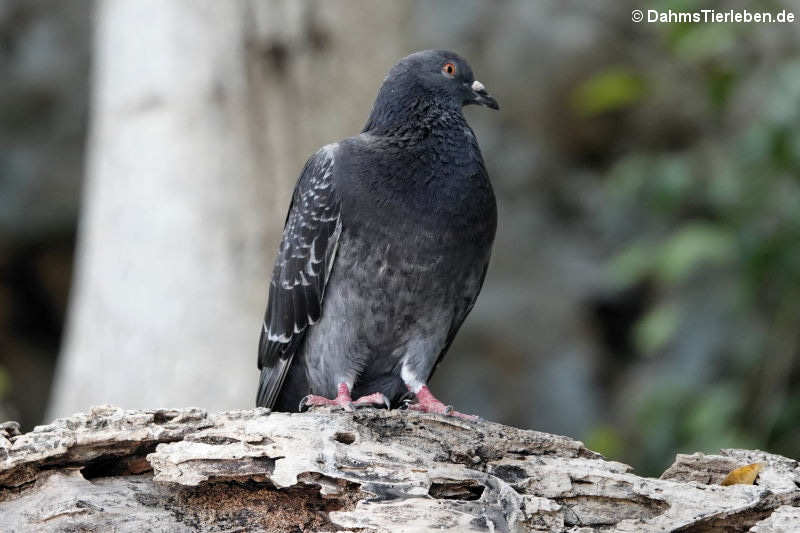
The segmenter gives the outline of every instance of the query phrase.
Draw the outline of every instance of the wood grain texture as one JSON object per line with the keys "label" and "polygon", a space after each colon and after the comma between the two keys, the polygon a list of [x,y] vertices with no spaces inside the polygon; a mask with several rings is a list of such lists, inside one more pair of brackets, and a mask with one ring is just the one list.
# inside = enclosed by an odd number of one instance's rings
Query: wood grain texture
{"label": "wood grain texture", "polygon": [[[300,414],[270,413],[266,408],[213,414],[197,409],[126,410],[103,405],[20,435],[13,423],[0,426],[0,512],[5,531],[435,531],[528,531],[577,532],[724,531],[784,532],[796,529],[800,496],[800,467],[796,461],[760,451],[722,450],[720,455],[680,455],[661,479],[638,477],[627,465],[606,460],[573,439],[483,421],[475,423],[412,412],[365,409],[350,413],[321,410]],[[754,485],[718,486],[729,468],[759,462],[766,464]]]}

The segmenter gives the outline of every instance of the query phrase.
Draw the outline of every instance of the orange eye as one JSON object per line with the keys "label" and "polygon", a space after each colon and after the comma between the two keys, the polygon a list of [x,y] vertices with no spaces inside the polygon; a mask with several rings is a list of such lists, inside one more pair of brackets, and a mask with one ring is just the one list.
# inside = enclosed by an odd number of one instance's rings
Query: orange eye
{"label": "orange eye", "polygon": [[456,67],[454,63],[448,62],[443,65],[442,70],[443,73],[449,76],[451,76],[455,75],[456,71]]}

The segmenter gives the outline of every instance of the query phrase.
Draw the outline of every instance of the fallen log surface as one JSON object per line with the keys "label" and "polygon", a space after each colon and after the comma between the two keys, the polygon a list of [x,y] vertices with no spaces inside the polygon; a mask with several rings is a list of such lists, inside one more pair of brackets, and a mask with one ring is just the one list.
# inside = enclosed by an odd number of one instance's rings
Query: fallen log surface
{"label": "fallen log surface", "polygon": [[[728,449],[717,455],[678,455],[673,465],[658,479],[636,476],[626,464],[607,460],[569,438],[482,421],[472,422],[414,412],[362,409],[352,413],[320,409],[301,414],[270,413],[266,408],[210,414],[200,409],[125,410],[104,405],[21,434],[15,422],[0,425],[0,521],[3,531],[131,531],[380,531],[391,532],[450,531],[653,532],[800,532],[800,465],[794,460],[760,451]],[[757,462],[765,464],[754,485],[719,485],[732,469]]]}

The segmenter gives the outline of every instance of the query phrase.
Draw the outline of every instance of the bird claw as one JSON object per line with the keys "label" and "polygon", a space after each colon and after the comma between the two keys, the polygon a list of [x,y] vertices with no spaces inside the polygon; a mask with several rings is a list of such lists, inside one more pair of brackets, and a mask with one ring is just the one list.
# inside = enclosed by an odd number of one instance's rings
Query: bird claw
{"label": "bird claw", "polygon": [[453,409],[452,405],[446,405],[434,397],[426,387],[421,392],[420,397],[412,393],[405,395],[401,402],[401,409],[412,410],[425,413],[440,414],[446,416],[458,418],[469,421],[477,422],[482,420],[479,416],[462,413]]}
{"label": "bird claw", "polygon": [[303,412],[313,407],[322,407],[324,406],[341,409],[351,412],[354,410],[352,404],[349,400],[331,399],[311,394],[313,395],[308,395],[301,399],[298,408],[299,412]]}
{"label": "bird claw", "polygon": [[422,412],[438,414],[449,415],[456,412],[453,409],[452,405],[446,405],[442,404],[441,406],[424,404],[418,402],[412,399],[404,399],[401,409],[406,410],[412,410]]}
{"label": "bird claw", "polygon": [[298,412],[304,412],[309,409],[312,405],[310,402],[312,395],[308,395],[304,397],[303,397],[299,403],[298,408]]}
{"label": "bird claw", "polygon": [[384,406],[390,410],[390,404],[386,396],[381,393],[377,392],[359,398],[354,401],[350,398],[343,395],[338,396],[332,400],[321,396],[310,394],[301,399],[298,408],[299,412],[303,412],[312,407],[327,406],[337,409],[341,409],[347,412],[353,412],[356,408],[367,407]]}
{"label": "bird claw", "polygon": [[458,418],[468,421],[475,422],[483,421],[479,416],[462,413],[453,409],[453,407],[449,405],[435,406],[428,406],[420,404],[414,404],[409,407],[409,409],[424,413],[439,414],[447,417]]}
{"label": "bird claw", "polygon": [[380,392],[376,392],[368,395],[363,396],[354,401],[353,403],[356,408],[361,407],[368,407],[385,406],[388,411],[390,408],[390,403],[386,396]]}

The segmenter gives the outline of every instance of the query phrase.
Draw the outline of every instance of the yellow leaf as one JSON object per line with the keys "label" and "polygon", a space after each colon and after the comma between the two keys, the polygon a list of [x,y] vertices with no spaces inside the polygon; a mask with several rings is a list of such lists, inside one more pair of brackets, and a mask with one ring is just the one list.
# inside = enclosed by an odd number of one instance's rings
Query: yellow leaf
{"label": "yellow leaf", "polygon": [[721,483],[721,485],[726,486],[738,484],[752,485],[760,472],[764,469],[765,463],[757,463],[751,464],[732,470]]}

